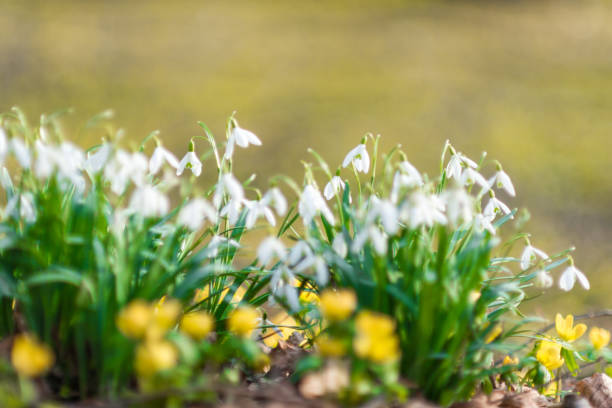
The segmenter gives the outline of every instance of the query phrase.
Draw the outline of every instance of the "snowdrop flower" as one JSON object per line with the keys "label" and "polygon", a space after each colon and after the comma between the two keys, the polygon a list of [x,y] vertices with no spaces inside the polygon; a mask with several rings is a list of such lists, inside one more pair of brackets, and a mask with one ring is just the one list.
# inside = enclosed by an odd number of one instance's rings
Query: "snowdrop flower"
{"label": "snowdrop flower", "polygon": [[148,163],[146,157],[140,153],[135,153],[131,154],[122,150],[118,150],[112,160],[108,163],[104,169],[104,177],[110,181],[112,192],[118,195],[122,195],[125,191],[130,180],[138,186],[143,185],[148,167]]}
{"label": "snowdrop flower", "polygon": [[208,220],[213,223],[217,223],[217,211],[209,202],[201,198],[195,198],[185,205],[179,212],[177,221],[179,225],[185,226],[193,231],[199,230],[202,226],[205,220]]}
{"label": "snowdrop flower", "polygon": [[553,280],[552,276],[546,271],[544,270],[540,270],[536,273],[535,280],[535,285],[540,288],[550,288],[553,284]]}
{"label": "snowdrop flower", "polygon": [[47,179],[52,173],[55,168],[57,160],[56,154],[53,148],[45,144],[41,140],[37,140],[35,143],[36,156],[35,171],[36,176],[40,179]]}
{"label": "snowdrop flower", "polygon": [[234,149],[234,144],[244,148],[248,147],[250,144],[258,146],[262,144],[259,138],[252,132],[241,128],[237,125],[235,125],[232,130],[228,140],[224,157],[227,159],[231,159]]}
{"label": "snowdrop flower", "polygon": [[309,226],[314,218],[320,212],[328,222],[333,225],[335,224],[335,220],[333,214],[326,203],[318,189],[311,184],[305,186],[300,198],[298,206],[298,210],[303,219],[304,225]]}
{"label": "snowdrop flower", "polygon": [[377,227],[373,225],[370,225],[358,232],[353,241],[351,248],[352,251],[356,253],[360,252],[363,248],[366,242],[370,242],[372,245],[376,253],[381,256],[385,254],[387,250],[387,238],[383,232]]}
{"label": "snowdrop flower", "polygon": [[207,255],[212,258],[215,258],[218,254],[220,247],[224,246],[228,248],[232,247],[235,248],[239,248],[240,244],[237,241],[223,237],[218,235],[214,235],[210,241],[207,246]]}
{"label": "snowdrop flower", "polygon": [[483,212],[484,215],[491,216],[495,217],[498,214],[503,213],[507,215],[511,213],[511,211],[509,207],[498,199],[491,193],[490,199]]}
{"label": "snowdrop flower", "polygon": [[279,216],[283,216],[287,211],[287,201],[282,193],[279,188],[275,187],[267,191],[263,198],[263,199],[267,204],[273,206],[276,212]]}
{"label": "snowdrop flower", "polygon": [[492,223],[495,217],[494,215],[489,215],[477,213],[474,219],[474,226],[477,231],[482,232],[485,230],[489,231],[493,235],[497,234],[495,228]]}
{"label": "snowdrop flower", "polygon": [[487,180],[477,171],[470,167],[467,167],[462,173],[460,177],[460,183],[466,186],[470,186],[476,184],[480,185],[484,189],[483,191],[489,190],[490,186]]}
{"label": "snowdrop flower", "polygon": [[9,151],[9,147],[8,138],[5,130],[1,127],[0,128],[0,164],[2,164],[3,163],[5,158]]}
{"label": "snowdrop flower", "polygon": [[459,152],[454,152],[449,161],[446,168],[446,175],[448,179],[454,178],[458,180],[460,179],[463,169],[463,167],[474,168],[474,169],[478,167],[476,163]]}
{"label": "snowdrop flower", "polygon": [[408,201],[404,203],[400,211],[400,219],[405,222],[413,229],[423,225],[430,227],[437,223],[444,225],[448,222],[443,212],[444,210],[444,204],[439,197],[429,194],[425,194],[421,192],[416,192],[411,195]]}
{"label": "snowdrop flower", "polygon": [[165,161],[173,168],[178,169],[179,165],[178,160],[169,150],[165,149],[161,144],[156,147],[149,161],[149,172],[154,175],[158,173],[162,166]]}
{"label": "snowdrop flower", "polygon": [[256,222],[259,217],[264,216],[270,225],[275,226],[276,224],[276,220],[274,214],[268,205],[267,200],[261,199],[263,200],[248,200],[244,201],[245,206],[247,209],[247,214],[245,222],[245,226],[248,230],[254,227]]}
{"label": "snowdrop flower", "polygon": [[129,209],[145,218],[154,217],[160,217],[165,215],[168,213],[170,204],[167,196],[151,185],[145,185],[145,186],[137,188],[132,195],[129,205]]}
{"label": "snowdrop flower", "polygon": [[2,167],[0,174],[0,184],[6,192],[7,191],[12,191],[13,189],[13,184],[9,173],[6,167]]}
{"label": "snowdrop flower", "polygon": [[378,199],[376,196],[372,196],[370,200],[370,205],[371,207],[366,218],[366,223],[370,223],[379,218],[384,229],[387,234],[392,235],[398,231],[399,227],[399,216],[397,208],[391,201]]}
{"label": "snowdrop flower", "polygon": [[63,142],[59,147],[57,154],[58,159],[57,164],[60,173],[65,177],[71,179],[73,178],[75,174],[80,174],[80,173],[84,167],[85,161],[85,155],[81,149],[73,144],[68,142]]}
{"label": "snowdrop flower", "polygon": [[191,141],[189,145],[188,151],[182,159],[178,165],[176,173],[177,177],[178,176],[182,175],[185,169],[190,169],[196,177],[200,176],[202,169],[202,163],[194,152],[195,148],[193,141]]}
{"label": "snowdrop flower", "polygon": [[352,163],[357,171],[360,172],[366,173],[369,171],[370,163],[370,159],[365,144],[361,143],[349,152],[344,159],[342,164],[343,168],[345,168]]}
{"label": "snowdrop flower", "polygon": [[277,237],[270,236],[263,240],[259,246],[257,252],[257,256],[262,265],[265,266],[275,257],[283,261],[286,257],[287,253],[285,246]]}
{"label": "snowdrop flower", "polygon": [[88,156],[88,157],[85,163],[85,168],[90,174],[95,174],[101,171],[104,167],[108,161],[111,155],[112,151],[111,145],[106,143],[96,150],[96,152]]}
{"label": "snowdrop flower", "polygon": [[582,285],[584,289],[590,289],[590,285],[588,280],[584,274],[577,268],[572,263],[569,267],[565,269],[561,276],[559,281],[559,285],[562,290],[567,291],[571,290],[574,286],[576,279]]}
{"label": "snowdrop flower", "polygon": [[465,223],[471,222],[474,216],[473,211],[474,204],[471,196],[462,188],[456,188],[446,191],[440,196],[445,205],[446,213],[446,217],[453,226],[459,226]]}
{"label": "snowdrop flower", "polygon": [[36,221],[36,210],[34,204],[34,200],[32,194],[28,192],[18,195],[14,195],[8,202],[4,212],[5,217],[11,216],[16,219],[20,218],[24,220],[29,223],[32,223]]}
{"label": "snowdrop flower", "polygon": [[[323,194],[326,200],[330,200],[336,196],[340,191],[344,190],[345,186],[344,182],[340,176],[336,175],[331,178],[331,179],[326,185],[324,189]],[[349,203],[350,201],[350,195],[349,197]]]}
{"label": "snowdrop flower", "polygon": [[529,243],[524,249],[524,251],[522,252],[520,264],[522,270],[528,269],[531,265],[537,258],[538,256],[543,259],[548,259],[548,255],[543,251],[534,247]]}
{"label": "snowdrop flower", "polygon": [[282,266],[274,270],[270,282],[270,286],[275,296],[279,298],[284,299],[292,310],[299,310],[300,306],[297,289],[293,284],[296,279],[294,274],[286,266]]}
{"label": "snowdrop flower", "polygon": [[10,144],[10,150],[12,151],[20,165],[24,169],[29,169],[31,165],[31,154],[29,150],[25,144],[22,139],[16,138],[12,138]]}
{"label": "snowdrop flower", "polygon": [[213,204],[218,208],[222,205],[224,196],[225,194],[229,194],[230,200],[241,204],[244,200],[244,191],[239,181],[230,173],[224,173],[220,178],[215,190],[215,193],[213,199]]}
{"label": "snowdrop flower", "polygon": [[343,235],[344,234],[337,234],[334,238],[333,242],[332,243],[332,248],[340,257],[345,258],[348,252],[348,247]]}
{"label": "snowdrop flower", "polygon": [[287,259],[287,264],[290,265],[299,272],[311,266],[313,262],[314,254],[309,244],[305,241],[301,240],[296,243],[290,250]]}
{"label": "snowdrop flower", "polygon": [[229,200],[225,206],[221,209],[220,216],[227,216],[230,224],[233,225],[238,221],[244,200],[244,192],[241,184],[232,174],[227,173],[221,176],[216,188],[213,198],[213,203],[217,209],[222,205],[225,194],[229,195]]}
{"label": "snowdrop flower", "polygon": [[497,167],[497,171],[495,174],[488,182],[490,186],[496,185],[498,189],[503,189],[511,196],[515,197],[515,189],[508,174],[504,172],[499,163]]}

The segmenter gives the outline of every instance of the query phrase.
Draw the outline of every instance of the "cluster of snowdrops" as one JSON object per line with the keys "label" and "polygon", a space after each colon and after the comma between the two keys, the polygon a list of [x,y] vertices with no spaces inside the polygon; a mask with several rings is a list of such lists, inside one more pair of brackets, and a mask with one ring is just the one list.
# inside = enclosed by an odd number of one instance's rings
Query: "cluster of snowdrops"
{"label": "cluster of snowdrops", "polygon": [[[587,327],[557,315],[557,336],[525,331],[524,326],[539,319],[524,317],[518,310],[528,291],[547,290],[557,281],[561,290],[571,290],[577,282],[588,290],[588,278],[575,266],[569,249],[550,255],[532,245],[529,234],[520,231],[525,218],[503,202],[515,195],[514,186],[500,164],[483,156],[476,163],[447,143],[443,148],[439,175],[432,177],[418,172],[398,146],[382,156],[378,151],[379,137],[367,134],[334,170],[314,151],[300,183],[283,176],[273,177],[267,190],[254,187],[254,176],[240,182],[232,172],[234,156],[243,148],[262,145],[259,136],[240,127],[233,114],[227,121],[225,142],[220,145],[204,123],[199,123],[202,134],[186,142],[187,151],[181,159],[164,147],[159,132],[153,132],[131,151],[122,147],[122,130],[113,128],[109,111],[93,117],[83,130],[102,134],[102,142],[86,151],[71,143],[64,134],[59,113],[43,117],[33,126],[19,109],[0,115],[0,182],[6,199],[0,227],[0,338],[11,339],[11,369],[0,371],[0,387],[15,380],[23,401],[41,399],[31,381],[45,381],[54,398],[117,398],[155,391],[159,398],[215,399],[215,385],[264,380],[274,361],[269,356],[273,349],[300,348],[305,351],[290,377],[306,398],[332,398],[354,405],[376,396],[402,400],[415,393],[445,405],[506,382],[508,387],[533,386],[547,393],[564,370],[575,375],[583,363],[612,361],[609,331],[594,327],[589,334],[590,343],[573,342],[583,335]],[[197,182],[204,172],[216,180],[209,187]]]}

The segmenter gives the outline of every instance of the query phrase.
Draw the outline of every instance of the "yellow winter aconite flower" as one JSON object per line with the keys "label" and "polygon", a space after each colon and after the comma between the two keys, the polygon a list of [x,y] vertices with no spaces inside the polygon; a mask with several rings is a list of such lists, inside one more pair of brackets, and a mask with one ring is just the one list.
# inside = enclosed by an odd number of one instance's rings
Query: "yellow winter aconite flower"
{"label": "yellow winter aconite flower", "polygon": [[232,332],[242,337],[249,337],[258,324],[259,313],[252,307],[248,306],[244,306],[235,309],[229,316],[228,325],[228,329]]}
{"label": "yellow winter aconite flower", "polygon": [[143,377],[148,377],[155,374],[160,371],[172,368],[176,365],[178,358],[178,353],[175,347],[168,341],[150,340],[139,345],[136,350],[136,356],[135,367],[138,374]]}
{"label": "yellow winter aconite flower", "polygon": [[502,326],[498,324],[490,331],[485,339],[485,343],[489,344],[490,343],[494,341],[502,332],[503,330]]}
{"label": "yellow winter aconite flower", "polygon": [[504,358],[502,365],[518,365],[519,361],[518,357],[515,357],[513,358],[508,355],[507,354]]}
{"label": "yellow winter aconite flower", "polygon": [[36,377],[45,373],[54,363],[54,356],[52,350],[46,345],[39,342],[31,336],[26,334],[20,334],[15,337],[11,354],[11,361],[17,372],[21,375],[29,377]]}
{"label": "yellow winter aconite flower", "polygon": [[316,338],[315,344],[317,345],[319,353],[323,356],[330,357],[338,357],[343,356],[346,352],[346,344],[341,340],[332,337],[324,333],[320,335]]}
{"label": "yellow winter aconite flower", "polygon": [[321,293],[320,302],[320,306],[323,316],[331,321],[340,321],[349,317],[355,309],[357,305],[357,299],[355,294],[352,290],[342,289],[336,291],[329,289],[327,289]]}
{"label": "yellow winter aconite flower", "polygon": [[320,299],[318,295],[312,290],[303,290],[300,294],[299,296],[299,300],[305,303],[319,303]]}
{"label": "yellow winter aconite flower", "polygon": [[610,341],[611,335],[609,331],[602,328],[597,327],[593,327],[589,333],[589,338],[591,342],[596,350],[600,350],[608,345]]}
{"label": "yellow winter aconite flower", "polygon": [[389,316],[368,311],[362,311],[357,316],[355,322],[357,333],[353,346],[356,354],[360,357],[379,363],[384,363],[393,361],[399,358],[400,354],[399,349],[399,342],[395,332],[395,323]]}
{"label": "yellow winter aconite flower", "polygon": [[144,336],[150,324],[154,312],[152,307],[145,301],[137,299],[131,302],[121,311],[117,317],[116,322],[118,329],[126,336],[135,339],[140,339]]}
{"label": "yellow winter aconite flower", "polygon": [[195,340],[202,340],[214,329],[214,321],[211,315],[204,311],[198,311],[185,314],[181,320],[180,326],[180,330],[188,336]]}
{"label": "yellow winter aconite flower", "polygon": [[570,314],[563,318],[561,314],[557,313],[556,316],[556,330],[560,337],[564,340],[568,342],[572,342],[579,338],[586,332],[587,328],[586,324],[580,324],[573,326],[574,321],[574,317]]}
{"label": "yellow winter aconite flower", "polygon": [[174,299],[168,299],[164,296],[163,300],[158,303],[155,308],[154,315],[154,322],[157,327],[164,333],[172,328],[176,325],[177,320],[182,308],[181,304],[178,300]]}
{"label": "yellow winter aconite flower", "polygon": [[562,346],[556,343],[551,341],[544,340],[540,342],[540,344],[536,356],[537,360],[542,364],[549,370],[554,370],[560,367],[564,364],[564,360],[561,356],[561,352]]}

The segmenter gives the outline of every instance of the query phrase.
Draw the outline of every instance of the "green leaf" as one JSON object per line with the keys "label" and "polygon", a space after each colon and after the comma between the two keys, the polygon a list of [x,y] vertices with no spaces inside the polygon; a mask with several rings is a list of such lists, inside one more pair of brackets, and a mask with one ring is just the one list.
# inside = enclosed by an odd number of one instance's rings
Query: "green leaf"
{"label": "green leaf", "polygon": [[579,366],[577,363],[573,352],[565,348],[562,348],[561,353],[562,357],[563,357],[568,368],[574,377],[577,374],[579,370]]}

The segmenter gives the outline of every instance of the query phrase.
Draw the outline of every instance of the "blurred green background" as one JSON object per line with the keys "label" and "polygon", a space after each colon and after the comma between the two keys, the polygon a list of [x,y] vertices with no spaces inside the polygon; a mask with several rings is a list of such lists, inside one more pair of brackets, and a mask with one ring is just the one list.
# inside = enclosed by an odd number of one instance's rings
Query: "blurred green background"
{"label": "blurred green background", "polygon": [[[500,161],[514,179],[518,195],[510,204],[529,209],[533,217],[527,229],[534,234],[533,244],[552,253],[575,244],[577,265],[590,277],[594,290],[577,289],[568,296],[553,288],[529,308],[550,317],[552,312],[572,313],[612,306],[610,298],[612,263],[612,159],[612,3],[605,1],[343,1],[130,1],[0,1],[0,111],[21,105],[34,121],[41,113],[72,106],[77,110],[66,126],[75,128],[103,108],[117,111],[116,121],[133,141],[140,140],[153,129],[160,129],[166,145],[182,156],[190,137],[200,133],[195,121],[202,120],[221,138],[226,117],[235,109],[242,126],[257,132],[265,145],[238,152],[237,174],[244,176],[256,171],[261,181],[274,174],[287,173],[297,178],[303,170],[299,160],[308,158],[306,147],[314,147],[334,166],[367,130],[382,134],[384,149],[401,142],[414,165],[434,173],[444,141],[449,138],[460,150],[476,158],[482,150]],[[83,147],[96,141],[84,137],[79,142]]]}

